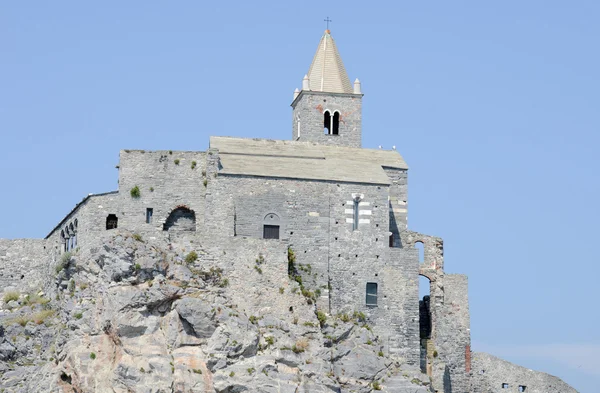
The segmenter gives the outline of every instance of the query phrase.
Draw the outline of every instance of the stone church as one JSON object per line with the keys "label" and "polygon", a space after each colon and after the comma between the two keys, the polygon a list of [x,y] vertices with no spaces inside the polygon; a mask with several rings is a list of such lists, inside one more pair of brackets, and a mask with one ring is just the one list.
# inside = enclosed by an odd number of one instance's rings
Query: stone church
{"label": "stone church", "polygon": [[[543,389],[562,380],[518,367],[489,355],[472,353],[467,276],[445,273],[442,238],[411,231],[408,227],[408,165],[398,151],[362,148],[362,88],[359,79],[350,81],[330,30],[325,30],[301,87],[293,93],[290,139],[274,140],[212,136],[207,151],[161,151],[121,150],[118,168],[118,190],[85,197],[44,239],[0,241],[1,255],[24,253],[20,266],[1,271],[0,284],[9,286],[30,275],[36,255],[49,255],[56,260],[63,253],[82,247],[101,232],[122,228],[154,236],[167,236],[196,232],[198,237],[224,242],[231,238],[262,238],[278,244],[283,243],[292,250],[298,263],[310,268],[301,272],[304,284],[317,294],[315,307],[328,314],[363,312],[384,344],[386,353],[398,360],[417,366],[431,376],[436,391],[467,392],[516,392],[567,391]],[[430,296],[419,300],[419,275],[430,281]],[[423,244],[424,256],[420,261],[417,243]]]}

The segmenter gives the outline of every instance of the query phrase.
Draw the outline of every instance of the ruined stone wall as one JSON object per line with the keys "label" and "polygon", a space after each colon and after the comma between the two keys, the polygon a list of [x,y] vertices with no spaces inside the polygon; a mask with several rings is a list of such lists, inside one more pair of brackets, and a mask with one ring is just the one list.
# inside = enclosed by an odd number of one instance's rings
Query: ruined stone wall
{"label": "ruined stone wall", "polygon": [[48,260],[49,258],[45,239],[18,239],[14,240],[4,239],[0,239],[0,290],[6,290],[10,289],[25,292],[39,290],[44,277],[47,273],[49,264]]}
{"label": "ruined stone wall", "polygon": [[438,381],[438,386],[443,384],[445,392],[467,392],[471,391],[469,376],[471,368],[470,359],[470,318],[468,300],[468,280],[466,275],[447,274],[437,280],[442,283],[444,296],[443,305],[440,309],[436,310],[436,325],[434,343],[438,356],[433,359],[434,378]]}
{"label": "ruined stone wall", "polygon": [[[207,153],[201,152],[163,151],[122,150],[120,154],[119,173],[119,225],[133,231],[146,231],[152,228],[162,230],[163,225],[172,211],[179,206],[184,206],[194,211],[196,216],[196,227],[199,231],[203,227],[205,186]],[[150,223],[146,223],[146,211],[149,207],[153,209],[153,216]],[[140,196],[136,198],[131,196],[131,190],[138,186]]]}
{"label": "ruined stone wall", "polygon": [[489,354],[473,352],[472,355],[472,388],[473,393],[486,393],[491,392],[514,393],[522,392],[529,393],[578,393],[575,389],[565,383],[560,379],[554,376],[522,367],[501,359]]}
{"label": "ruined stone wall", "polygon": [[[316,142],[320,144],[355,147],[361,147],[362,95],[348,94],[341,94],[303,91],[296,101],[292,104],[293,108],[293,140]],[[340,112],[339,135],[324,135],[324,113],[328,109],[333,116],[334,110]]]}

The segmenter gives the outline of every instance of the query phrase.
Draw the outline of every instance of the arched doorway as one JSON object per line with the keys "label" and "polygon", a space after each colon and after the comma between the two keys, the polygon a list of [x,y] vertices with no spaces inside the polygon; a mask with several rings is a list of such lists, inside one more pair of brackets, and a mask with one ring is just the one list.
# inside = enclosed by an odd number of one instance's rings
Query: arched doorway
{"label": "arched doorway", "polygon": [[185,206],[179,206],[170,213],[163,226],[163,230],[168,231],[196,231],[196,219],[194,211]]}

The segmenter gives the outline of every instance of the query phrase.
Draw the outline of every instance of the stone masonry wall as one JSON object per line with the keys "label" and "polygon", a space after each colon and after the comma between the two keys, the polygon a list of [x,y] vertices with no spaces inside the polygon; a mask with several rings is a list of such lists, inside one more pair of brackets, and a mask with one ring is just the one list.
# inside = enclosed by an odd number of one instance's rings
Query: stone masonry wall
{"label": "stone masonry wall", "polygon": [[[101,232],[106,232],[106,219],[109,214],[115,214],[117,217],[122,216],[122,210],[118,193],[114,192],[105,194],[93,195],[87,197],[71,212],[66,216],[62,223],[53,230],[47,237],[49,254],[54,262],[65,250],[64,243],[60,233],[64,233],[66,237],[76,235],[75,249],[87,244]],[[123,224],[119,221],[119,226]]]}
{"label": "stone masonry wall", "polygon": [[[119,175],[119,226],[123,226],[132,231],[145,231],[151,228],[161,230],[164,223],[172,211],[179,206],[184,206],[194,211],[196,216],[196,227],[200,230],[203,226],[205,193],[206,189],[203,182],[207,179],[206,168],[207,152],[162,151],[122,150],[120,154]],[[146,223],[146,208],[153,208],[153,217],[151,223]],[[139,198],[132,198],[131,191],[136,185],[139,189],[140,194]]]}
{"label": "stone masonry wall", "polygon": [[264,178],[218,174],[216,178],[212,177],[208,186],[206,220],[210,233],[222,238],[230,236],[262,238],[262,226],[267,213],[276,213],[281,219],[280,240],[287,242],[296,254],[298,266],[311,272],[302,272],[308,285],[323,290],[327,288],[327,259],[329,248],[329,215],[328,204],[316,196],[328,195],[331,185],[326,182],[315,182],[287,179]]}
{"label": "stone masonry wall", "polygon": [[[390,249],[388,243],[389,230],[388,187],[375,185],[308,181],[218,174],[218,177],[210,177],[207,197],[206,222],[220,229],[220,236],[228,236],[261,238],[265,216],[272,212],[280,218],[280,241],[289,243],[296,256],[296,264],[308,288],[320,290],[322,295],[318,302],[318,307],[333,314],[360,311],[365,313],[382,339],[382,348],[415,365],[419,358],[418,314],[418,254],[416,250]],[[378,283],[378,307],[366,306],[366,282]],[[353,231],[353,198],[361,194],[358,230]],[[222,228],[231,225],[231,230]]]}
{"label": "stone masonry wall", "polygon": [[522,367],[501,359],[489,354],[483,353],[472,353],[472,383],[473,393],[486,393],[491,392],[514,393],[522,392],[529,393],[578,393],[575,389],[565,383],[560,379],[554,376]]}
{"label": "stone masonry wall", "polygon": [[3,291],[9,289],[18,290],[23,292],[39,290],[42,280],[46,273],[49,265],[48,260],[48,253],[46,249],[46,241],[43,239],[18,239],[14,240],[0,239],[0,289]]}
{"label": "stone masonry wall", "polygon": [[389,188],[389,229],[393,236],[393,247],[402,247],[400,233],[407,229],[408,203],[407,171],[408,170],[384,167],[385,174],[390,178],[391,184]]}
{"label": "stone masonry wall", "polygon": [[[311,141],[322,144],[355,147],[361,147],[362,95],[326,93],[318,92],[302,91],[300,95],[293,103],[293,135],[292,140]],[[340,112],[339,135],[324,135],[324,113],[327,109],[332,113],[336,110]]]}
{"label": "stone masonry wall", "polygon": [[456,392],[471,392],[469,376],[471,367],[470,362],[470,318],[468,300],[468,280],[466,275],[447,274],[442,277],[443,282],[444,300],[443,307],[437,311],[437,317],[434,344],[438,355],[434,360],[434,381],[438,381],[438,388],[443,383],[445,393]]}

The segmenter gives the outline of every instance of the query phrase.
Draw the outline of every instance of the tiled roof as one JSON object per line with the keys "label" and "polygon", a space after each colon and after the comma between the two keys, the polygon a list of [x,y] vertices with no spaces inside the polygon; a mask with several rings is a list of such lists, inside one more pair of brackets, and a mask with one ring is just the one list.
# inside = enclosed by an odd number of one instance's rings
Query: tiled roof
{"label": "tiled roof", "polygon": [[222,168],[220,172],[224,174],[247,175],[253,176],[335,181],[359,183],[384,184],[389,184],[390,181],[382,167],[407,169],[407,165],[397,151],[367,149],[322,145],[309,142],[221,137],[210,137],[210,147],[219,150]]}

